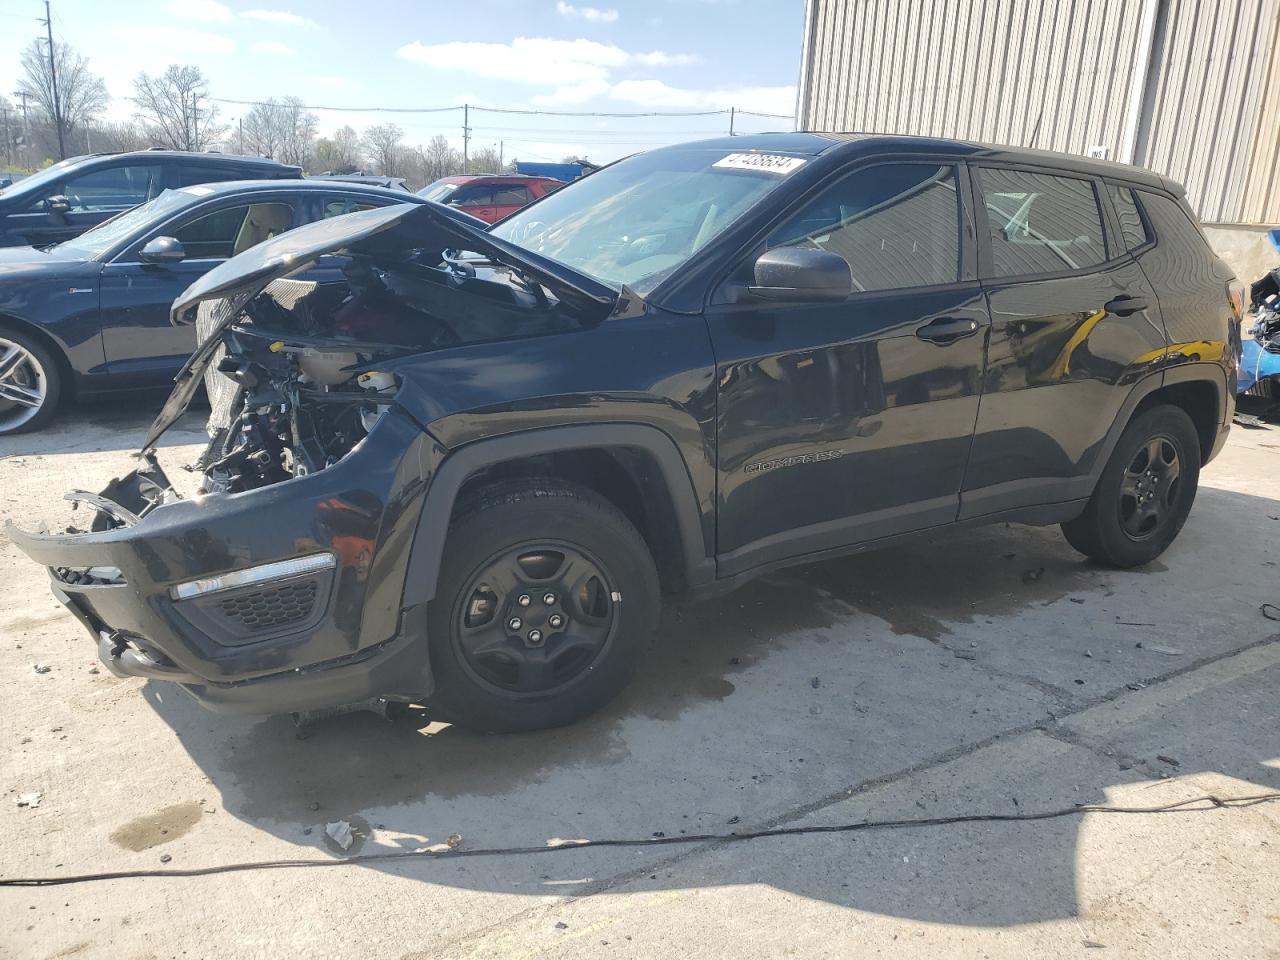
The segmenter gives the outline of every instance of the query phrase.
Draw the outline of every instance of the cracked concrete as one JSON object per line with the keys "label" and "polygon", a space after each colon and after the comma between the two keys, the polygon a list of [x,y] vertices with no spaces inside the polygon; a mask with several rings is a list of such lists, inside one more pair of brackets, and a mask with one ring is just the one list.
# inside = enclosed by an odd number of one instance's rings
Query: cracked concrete
{"label": "cracked concrete", "polygon": [[[93,644],[48,595],[43,576],[0,536],[0,560],[8,569],[0,612],[0,689],[7,707],[0,731],[4,876],[160,866],[187,867],[282,857],[326,857],[323,823],[340,818],[369,824],[362,852],[413,848],[460,832],[467,847],[539,844],[551,837],[639,837],[978,813],[1010,813],[1103,802],[1145,806],[1209,792],[1236,794],[1280,789],[1280,635],[1257,607],[1280,596],[1277,430],[1236,430],[1223,456],[1206,470],[1196,511],[1173,549],[1147,572],[1110,572],[1081,561],[1055,531],[1002,526],[941,536],[855,558],[788,571],[710,603],[669,608],[653,660],[619,702],[575,728],[517,737],[487,737],[354,715],[320,723],[301,741],[287,719],[224,718],[202,712],[176,689],[93,673]],[[1052,821],[972,824],[658,848],[581,850],[545,856],[379,864],[0,891],[0,957],[589,957],[964,956],[1280,957],[1280,805],[1148,817],[1094,814]],[[95,487],[122,467],[154,404],[138,402],[33,438],[0,440],[0,513],[27,524],[60,522],[64,487]],[[196,421],[163,452],[171,464],[192,456]],[[15,795],[42,791],[38,809],[17,808]]]}

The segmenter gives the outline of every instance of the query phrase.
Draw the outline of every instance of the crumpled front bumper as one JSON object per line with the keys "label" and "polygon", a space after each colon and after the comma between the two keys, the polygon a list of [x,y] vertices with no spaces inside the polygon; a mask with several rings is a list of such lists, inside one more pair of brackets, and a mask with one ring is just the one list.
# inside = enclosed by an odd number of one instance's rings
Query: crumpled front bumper
{"label": "crumpled front bumper", "polygon": [[[327,470],[245,493],[210,495],[164,503],[130,525],[80,534],[30,534],[9,524],[7,534],[20,549],[49,569],[54,593],[96,639],[103,663],[117,675],[175,680],[210,708],[231,712],[276,713],[316,709],[378,697],[417,699],[432,691],[425,639],[425,608],[402,609],[405,576],[426,489],[445,451],[403,412],[394,407],[347,457]],[[193,595],[180,585],[302,558],[320,560],[299,573]],[[127,500],[134,475],[110,486],[107,492]],[[119,578],[83,577],[86,568],[119,572]],[[157,468],[143,472],[167,486]]]}

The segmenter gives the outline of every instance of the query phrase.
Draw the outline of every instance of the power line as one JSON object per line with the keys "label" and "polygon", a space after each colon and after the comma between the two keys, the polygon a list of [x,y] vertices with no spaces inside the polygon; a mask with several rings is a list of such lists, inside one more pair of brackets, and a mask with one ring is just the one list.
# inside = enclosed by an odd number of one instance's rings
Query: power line
{"label": "power line", "polygon": [[[464,104],[450,106],[401,108],[372,106],[343,106],[308,104],[300,104],[301,109],[321,111],[394,113],[399,114],[425,114],[464,111],[516,115],[617,118],[728,116],[733,109],[740,115],[789,120],[794,119],[792,115],[775,114],[731,108],[696,111],[644,111],[622,112],[586,111],[561,111],[538,109],[508,108],[498,108]],[[270,101],[243,100],[226,98],[209,98],[215,102],[240,106],[270,106]]]}

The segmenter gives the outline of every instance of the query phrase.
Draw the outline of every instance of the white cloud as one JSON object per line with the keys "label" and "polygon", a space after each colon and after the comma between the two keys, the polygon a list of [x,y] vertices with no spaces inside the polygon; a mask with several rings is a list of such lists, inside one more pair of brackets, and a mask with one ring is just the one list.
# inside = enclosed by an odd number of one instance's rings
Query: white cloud
{"label": "white cloud", "polygon": [[169,12],[174,16],[179,18],[203,21],[222,21],[230,18],[231,12],[229,8],[216,0],[172,0],[169,4]]}
{"label": "white cloud", "polygon": [[557,0],[556,9],[558,14],[567,19],[580,19],[595,23],[613,23],[619,19],[619,12],[612,8],[598,8],[590,6],[577,7],[562,0]]}
{"label": "white cloud", "polygon": [[548,94],[539,94],[530,98],[534,106],[553,107],[580,104],[609,93],[613,86],[606,80],[588,80],[577,84],[563,85]]}
{"label": "white cloud", "polygon": [[580,38],[571,40],[518,37],[509,43],[455,41],[428,45],[415,41],[400,48],[397,53],[401,58],[442,70],[538,85],[563,87],[607,84],[613,70],[631,65],[666,66],[695,62],[696,58],[682,54],[670,54],[660,51],[632,53],[615,46]]}
{"label": "white cloud", "polygon": [[314,20],[296,14],[290,11],[266,9],[252,9],[241,12],[239,16],[256,21],[290,26],[314,28],[318,25]]}
{"label": "white cloud", "polygon": [[128,27],[118,26],[112,31],[116,38],[126,45],[137,49],[140,54],[145,51],[149,59],[154,59],[156,50],[163,51],[165,55],[176,53],[198,53],[233,54],[237,48],[234,40],[222,35],[201,31],[155,25],[147,26]]}
{"label": "white cloud", "polygon": [[657,79],[621,81],[610,88],[609,95],[611,99],[638,105],[679,109],[726,109],[730,107],[789,116],[795,111],[796,89],[793,85],[770,87],[745,87],[710,89],[672,87]]}
{"label": "white cloud", "polygon": [[274,41],[264,41],[254,42],[251,47],[252,51],[260,54],[286,56],[295,56],[297,52],[296,49],[286,44]]}

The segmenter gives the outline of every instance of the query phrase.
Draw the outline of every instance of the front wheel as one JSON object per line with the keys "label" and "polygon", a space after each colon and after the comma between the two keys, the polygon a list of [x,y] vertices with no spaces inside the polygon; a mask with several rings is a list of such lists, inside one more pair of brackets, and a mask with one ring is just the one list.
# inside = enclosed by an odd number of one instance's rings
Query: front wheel
{"label": "front wheel", "polygon": [[0,326],[0,436],[38,429],[54,416],[60,396],[62,379],[56,360],[39,340],[21,332]]}
{"label": "front wheel", "polygon": [[660,600],[657,572],[644,540],[620,510],[587,489],[554,481],[524,481],[492,490],[462,511],[449,530],[436,596],[429,607],[428,632],[437,691],[430,704],[460,726],[488,732],[518,732],[565,725],[600,708],[624,686],[651,640]]}
{"label": "front wheel", "polygon": [[1194,502],[1201,463],[1199,439],[1194,423],[1183,409],[1169,404],[1151,408],[1134,419],[1123,432],[1082,515],[1062,525],[1064,536],[1075,549],[1100,562],[1121,568],[1136,567],[1152,561],[1166,550],[1182,528]]}

